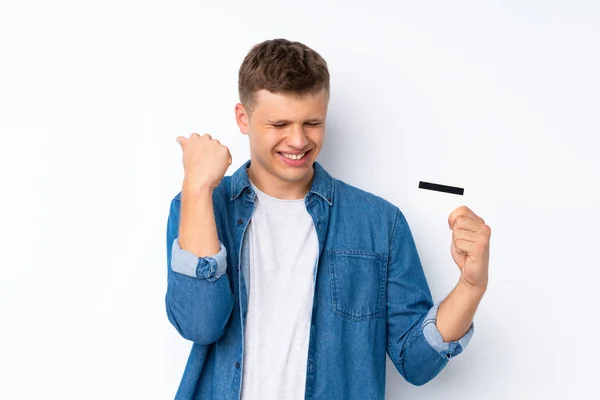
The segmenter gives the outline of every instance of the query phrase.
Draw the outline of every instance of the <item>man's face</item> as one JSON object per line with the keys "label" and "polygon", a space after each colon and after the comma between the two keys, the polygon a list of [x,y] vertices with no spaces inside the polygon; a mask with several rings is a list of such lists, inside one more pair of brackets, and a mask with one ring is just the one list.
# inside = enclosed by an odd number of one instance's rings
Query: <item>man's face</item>
{"label": "man's face", "polygon": [[313,164],[317,157],[324,141],[326,116],[328,105],[328,94],[324,90],[314,94],[307,94],[300,96],[293,94],[277,94],[262,90],[256,93],[256,106],[250,117],[241,105],[236,106],[236,118],[242,133],[249,134],[251,157],[251,177],[257,186],[271,196],[282,198],[293,196],[300,196],[303,191],[307,191],[313,175]]}

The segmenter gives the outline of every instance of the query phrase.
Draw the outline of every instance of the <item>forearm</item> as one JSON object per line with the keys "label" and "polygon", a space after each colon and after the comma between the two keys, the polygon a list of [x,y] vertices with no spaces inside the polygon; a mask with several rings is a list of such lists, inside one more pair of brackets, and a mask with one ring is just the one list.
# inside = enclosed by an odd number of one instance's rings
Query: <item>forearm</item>
{"label": "forearm", "polygon": [[213,256],[219,252],[220,248],[213,208],[213,189],[206,185],[200,185],[184,180],[181,196],[181,218],[179,232],[179,245],[184,249],[198,257],[202,257]]}
{"label": "forearm", "polygon": [[465,335],[472,323],[479,304],[485,292],[486,288],[474,287],[461,279],[454,289],[440,305],[438,311],[436,324],[445,342],[452,342],[458,340]]}

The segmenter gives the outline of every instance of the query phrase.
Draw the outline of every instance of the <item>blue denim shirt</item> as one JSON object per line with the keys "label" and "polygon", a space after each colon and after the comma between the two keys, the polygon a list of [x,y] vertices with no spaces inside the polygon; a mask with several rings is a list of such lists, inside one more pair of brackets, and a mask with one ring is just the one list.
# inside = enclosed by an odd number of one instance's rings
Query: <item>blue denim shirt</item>
{"label": "blue denim shirt", "polygon": [[[411,384],[422,385],[434,378],[447,364],[449,360],[462,352],[473,334],[473,325],[459,341],[445,343],[436,326],[437,307],[432,298],[409,226],[400,209],[382,198],[361,190],[333,177],[316,161],[313,182],[305,200],[306,207],[314,222],[319,244],[319,255],[314,268],[315,290],[310,334],[305,393],[305,399],[385,399],[386,352],[398,371]],[[215,256],[199,258],[179,247],[180,193],[171,201],[167,230],[167,257],[168,283],[165,301],[168,319],[183,338],[194,342],[175,398],[183,400],[200,399],[240,399],[242,380],[245,317],[247,309],[248,246],[245,233],[253,212],[255,196],[247,174],[249,160],[231,176],[225,176],[213,193],[214,212],[221,249]]]}

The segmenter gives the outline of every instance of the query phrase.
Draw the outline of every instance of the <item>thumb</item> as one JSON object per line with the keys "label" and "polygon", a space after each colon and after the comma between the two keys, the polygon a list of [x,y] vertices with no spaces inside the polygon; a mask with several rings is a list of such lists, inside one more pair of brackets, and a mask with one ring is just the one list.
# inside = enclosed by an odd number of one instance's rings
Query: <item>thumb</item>
{"label": "thumb", "polygon": [[186,138],[182,136],[178,136],[176,139],[177,143],[181,146],[183,147],[184,143],[187,142]]}

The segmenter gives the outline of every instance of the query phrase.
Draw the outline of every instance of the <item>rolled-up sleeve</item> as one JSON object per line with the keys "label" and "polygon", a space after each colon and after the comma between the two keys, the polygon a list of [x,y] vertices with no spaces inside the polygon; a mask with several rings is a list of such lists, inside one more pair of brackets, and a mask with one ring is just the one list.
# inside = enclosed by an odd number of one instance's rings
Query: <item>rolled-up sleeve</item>
{"label": "rolled-up sleeve", "polygon": [[422,385],[432,380],[448,364],[450,359],[461,353],[467,345],[473,334],[472,327],[459,341],[445,344],[436,324],[438,307],[433,300],[410,228],[402,212],[397,210],[390,250],[390,256],[388,268],[387,319],[388,354],[400,374],[411,384]]}
{"label": "rolled-up sleeve", "polygon": [[190,252],[181,248],[177,237],[172,244],[172,254],[171,267],[173,271],[185,275],[201,279],[205,279],[209,281],[215,281],[226,273],[227,263],[227,251],[222,242],[219,242],[220,246],[220,251],[216,254],[212,256],[198,257]]}
{"label": "rolled-up sleeve", "polygon": [[440,303],[438,303],[433,307],[431,308],[425,317],[422,326],[424,336],[428,344],[443,358],[450,359],[460,354],[468,345],[474,332],[474,323],[472,323],[467,332],[459,340],[450,342],[444,342],[443,338],[436,324],[438,311]]}

